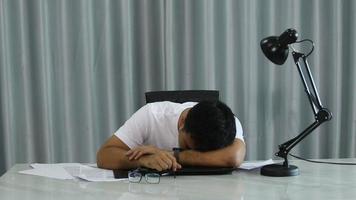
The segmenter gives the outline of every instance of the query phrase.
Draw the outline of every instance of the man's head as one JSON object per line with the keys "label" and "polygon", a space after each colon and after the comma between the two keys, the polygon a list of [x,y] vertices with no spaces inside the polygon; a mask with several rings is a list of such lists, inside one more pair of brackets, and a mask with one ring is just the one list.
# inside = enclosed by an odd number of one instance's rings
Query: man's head
{"label": "man's head", "polygon": [[233,143],[236,133],[236,128],[234,115],[229,107],[220,101],[214,102],[203,101],[199,103],[189,110],[185,118],[184,127],[184,132],[189,135],[193,143],[194,149],[201,151],[206,151],[218,149],[225,147]]}

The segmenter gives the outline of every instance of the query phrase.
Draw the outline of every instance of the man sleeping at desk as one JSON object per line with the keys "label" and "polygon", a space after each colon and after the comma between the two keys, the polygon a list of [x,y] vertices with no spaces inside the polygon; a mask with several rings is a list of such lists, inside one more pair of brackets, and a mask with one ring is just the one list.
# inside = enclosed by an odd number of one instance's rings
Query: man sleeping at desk
{"label": "man sleeping at desk", "polygon": [[241,125],[239,121],[234,115],[229,107],[220,101],[214,102],[203,101],[199,103],[193,102],[189,102],[181,104],[166,101],[146,104],[135,113],[104,143],[97,153],[97,163],[98,167],[108,169],[132,169],[140,167],[148,168],[160,171],[169,170],[177,171],[184,166],[228,167],[237,167],[243,162],[245,154],[245,144],[243,138],[243,133]]}

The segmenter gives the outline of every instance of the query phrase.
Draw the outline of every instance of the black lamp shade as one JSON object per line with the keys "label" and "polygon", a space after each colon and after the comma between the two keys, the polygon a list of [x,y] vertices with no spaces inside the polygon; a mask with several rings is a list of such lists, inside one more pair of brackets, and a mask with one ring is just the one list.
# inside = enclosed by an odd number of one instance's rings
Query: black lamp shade
{"label": "black lamp shade", "polygon": [[289,52],[289,50],[288,45],[294,43],[297,39],[298,35],[295,29],[288,29],[279,36],[272,36],[262,39],[260,44],[263,52],[268,59],[274,63],[278,65],[280,65],[284,64],[288,56]]}
{"label": "black lamp shade", "polygon": [[281,46],[279,42],[278,37],[274,36],[270,37],[268,37],[262,40],[260,44],[263,52],[268,59],[274,63],[278,65],[280,65],[284,64],[288,56],[289,52],[288,46]]}

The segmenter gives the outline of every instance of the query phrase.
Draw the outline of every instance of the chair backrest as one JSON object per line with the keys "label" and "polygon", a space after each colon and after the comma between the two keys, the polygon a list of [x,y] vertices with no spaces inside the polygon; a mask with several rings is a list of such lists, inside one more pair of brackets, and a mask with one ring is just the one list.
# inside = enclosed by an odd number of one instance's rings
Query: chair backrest
{"label": "chair backrest", "polygon": [[217,90],[179,90],[175,91],[156,91],[146,92],[145,95],[146,99],[146,103],[149,103],[163,101],[169,101],[179,103],[190,102],[211,101],[218,101],[219,99],[219,91]]}

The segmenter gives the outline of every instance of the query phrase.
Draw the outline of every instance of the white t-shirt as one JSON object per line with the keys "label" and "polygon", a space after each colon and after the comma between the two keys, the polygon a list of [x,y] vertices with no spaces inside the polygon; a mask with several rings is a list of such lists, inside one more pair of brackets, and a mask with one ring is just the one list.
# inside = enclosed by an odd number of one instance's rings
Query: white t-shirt
{"label": "white t-shirt", "polygon": [[[179,147],[178,142],[178,120],[181,114],[185,109],[190,108],[197,104],[196,102],[177,103],[165,101],[166,102],[158,102],[146,104],[131,116],[131,118],[126,121],[123,126],[118,129],[114,134],[116,136],[120,139],[131,149],[142,145],[152,145],[162,149],[170,150],[175,147]],[[243,141],[243,130],[240,122],[235,116],[236,128],[236,138],[237,138]]]}

